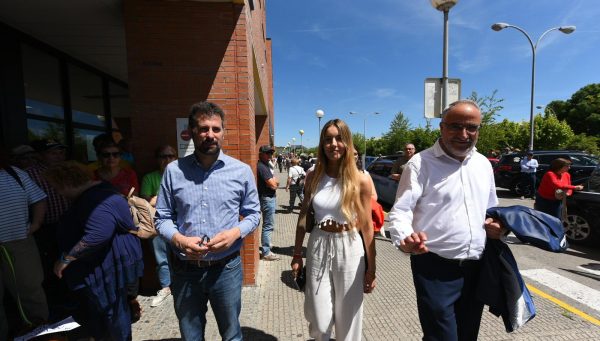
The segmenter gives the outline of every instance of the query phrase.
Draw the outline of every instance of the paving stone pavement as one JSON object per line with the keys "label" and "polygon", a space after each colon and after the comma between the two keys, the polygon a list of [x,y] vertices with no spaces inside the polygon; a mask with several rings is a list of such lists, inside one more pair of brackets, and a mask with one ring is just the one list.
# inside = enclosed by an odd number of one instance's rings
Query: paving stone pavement
{"label": "paving stone pavement", "polygon": [[[303,314],[303,294],[292,287],[289,264],[291,260],[298,209],[288,214],[287,209],[289,195],[281,185],[277,195],[278,206],[273,241],[273,252],[282,258],[278,261],[260,261],[256,286],[242,288],[242,312],[240,318],[245,339],[261,341],[282,340],[309,340],[308,327]],[[376,241],[378,285],[373,294],[365,295],[363,330],[363,340],[420,340],[422,335],[418,318],[415,294],[410,270],[409,257],[396,250],[388,239],[377,237]],[[479,340],[600,340],[600,327],[590,323],[543,298],[533,295],[538,315],[522,328],[510,334],[506,333],[502,320],[484,311]],[[151,297],[139,296],[144,311],[141,320],[133,325],[133,340],[174,340],[180,338],[177,319],[174,313],[172,295],[160,307],[150,308]],[[206,340],[221,340],[210,307],[207,317]],[[285,175],[276,172],[281,184],[285,184]]]}

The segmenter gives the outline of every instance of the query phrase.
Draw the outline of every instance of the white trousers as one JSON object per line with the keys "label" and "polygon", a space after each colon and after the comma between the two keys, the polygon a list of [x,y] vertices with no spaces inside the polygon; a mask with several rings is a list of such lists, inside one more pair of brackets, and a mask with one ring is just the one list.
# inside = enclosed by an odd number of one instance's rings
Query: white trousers
{"label": "white trousers", "polygon": [[361,237],[356,230],[337,233],[324,232],[316,226],[310,235],[307,247],[305,301],[304,309],[305,317],[309,323],[310,336],[317,341],[330,340],[333,326],[335,326],[335,340],[340,341],[344,340],[351,341],[362,340],[363,293],[365,266],[365,256]]}

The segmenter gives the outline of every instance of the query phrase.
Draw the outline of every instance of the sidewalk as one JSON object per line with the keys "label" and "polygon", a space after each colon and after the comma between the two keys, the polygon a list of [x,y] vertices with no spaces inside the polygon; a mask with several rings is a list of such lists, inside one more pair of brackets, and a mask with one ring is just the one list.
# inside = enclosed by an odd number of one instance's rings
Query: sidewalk
{"label": "sidewalk", "polygon": [[[289,194],[283,189],[286,175],[276,172],[282,186],[277,192],[278,204],[273,242],[273,250],[282,260],[269,262],[261,261],[256,286],[243,288],[241,322],[245,340],[269,341],[274,340],[309,340],[308,327],[303,314],[303,294],[291,287],[290,265],[295,234],[295,226],[298,215],[297,209],[292,213],[287,213]],[[376,238],[378,287],[373,293],[365,296],[363,331],[363,340],[420,340],[422,336],[418,318],[416,301],[410,268],[409,257],[396,250],[388,239]],[[485,311],[481,323],[480,340],[536,340],[540,339],[563,340],[600,340],[600,328],[570,313],[546,299],[534,296],[537,313],[535,318],[516,332],[509,334],[505,332],[502,320]],[[139,296],[144,311],[141,320],[133,325],[133,340],[168,340],[180,338],[177,319],[173,310],[172,296],[160,306],[155,308],[150,308],[151,297]],[[220,340],[215,320],[209,307],[206,340]]]}

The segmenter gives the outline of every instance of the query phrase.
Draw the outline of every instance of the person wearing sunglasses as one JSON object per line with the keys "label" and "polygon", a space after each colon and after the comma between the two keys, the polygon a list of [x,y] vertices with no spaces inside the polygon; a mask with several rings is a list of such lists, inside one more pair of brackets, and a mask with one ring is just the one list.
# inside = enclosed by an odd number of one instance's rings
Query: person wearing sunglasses
{"label": "person wearing sunglasses", "polygon": [[451,104],[443,113],[440,125],[441,137],[433,146],[413,156],[407,164],[400,179],[395,203],[389,215],[390,224],[388,228],[394,245],[404,252],[410,254],[411,268],[416,292],[419,317],[425,340],[477,340],[484,305],[476,297],[476,286],[482,266],[481,258],[486,244],[486,238],[497,239],[506,231],[499,221],[486,217],[486,209],[498,205],[493,171],[487,158],[476,151],[475,145],[478,139],[482,116],[477,103],[469,100],[460,100]]}
{"label": "person wearing sunglasses", "polygon": [[[145,175],[142,180],[140,196],[148,201],[155,208],[156,202],[161,180],[166,167],[169,163],[177,159],[177,155],[175,149],[171,146],[167,144],[158,147],[155,151],[155,156],[158,169]],[[170,285],[171,281],[168,260],[168,244],[163,238],[153,238],[152,243],[155,259],[157,264],[156,269],[161,288],[151,302],[150,307],[156,307],[162,304],[171,294]]]}
{"label": "person wearing sunglasses", "polygon": [[121,167],[121,151],[117,143],[111,140],[101,141],[96,152],[100,163],[100,167],[94,171],[94,180],[102,180],[110,183],[117,188],[120,193],[127,196],[132,188],[135,188],[134,193],[136,196],[139,191],[138,181],[136,173],[130,168]]}

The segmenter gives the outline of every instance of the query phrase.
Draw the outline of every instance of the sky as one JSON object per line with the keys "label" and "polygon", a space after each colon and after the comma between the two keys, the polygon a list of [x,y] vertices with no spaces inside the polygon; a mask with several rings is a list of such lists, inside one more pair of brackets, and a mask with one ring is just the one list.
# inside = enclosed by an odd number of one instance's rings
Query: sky
{"label": "sky", "polygon": [[[426,78],[441,78],[443,57],[443,13],[433,8],[428,0],[308,0],[302,1],[270,0],[266,2],[267,18],[267,37],[272,38],[272,52],[274,87],[275,145],[284,147],[288,143],[313,147],[318,144],[319,121],[315,115],[317,108],[325,111],[321,126],[330,119],[339,118],[347,122],[353,132],[363,133],[365,121],[367,138],[378,137],[387,132],[396,114],[401,111],[414,127],[425,127],[427,123],[424,117],[424,83]],[[512,27],[496,32],[490,28],[493,23],[503,22],[523,28],[534,42],[548,29],[559,26],[576,25],[576,31],[568,35],[556,30],[545,35],[536,48],[536,81],[534,106],[544,106],[554,100],[567,100],[575,92],[586,85],[600,82],[600,9],[597,0],[460,0],[449,12],[448,77],[461,79],[461,98],[467,98],[474,90],[481,97],[490,95],[497,89],[496,98],[505,99],[497,120],[529,121],[532,60],[532,49],[525,35]],[[432,119],[432,127],[438,127],[440,119]],[[301,142],[300,130],[305,130]]]}

